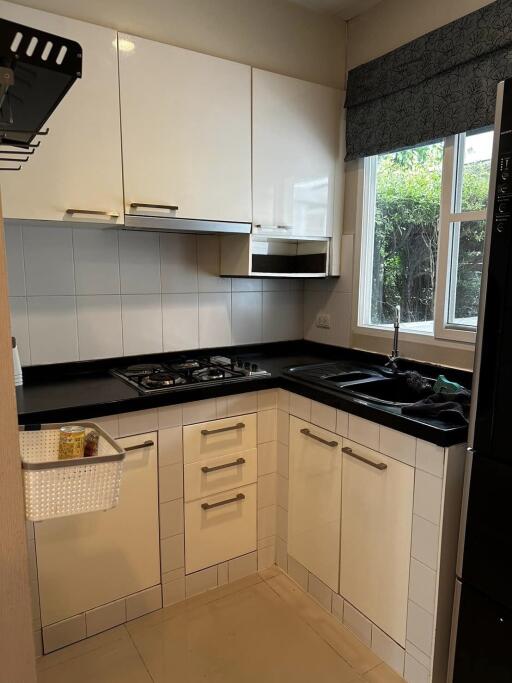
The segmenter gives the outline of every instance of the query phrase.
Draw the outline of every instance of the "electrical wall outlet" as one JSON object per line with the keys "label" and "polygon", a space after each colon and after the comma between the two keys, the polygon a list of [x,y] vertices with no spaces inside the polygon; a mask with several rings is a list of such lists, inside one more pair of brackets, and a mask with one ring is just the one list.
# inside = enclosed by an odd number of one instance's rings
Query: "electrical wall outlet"
{"label": "electrical wall outlet", "polygon": [[329,314],[325,313],[321,313],[317,315],[316,322],[316,327],[319,328],[330,329],[331,327],[331,319]]}

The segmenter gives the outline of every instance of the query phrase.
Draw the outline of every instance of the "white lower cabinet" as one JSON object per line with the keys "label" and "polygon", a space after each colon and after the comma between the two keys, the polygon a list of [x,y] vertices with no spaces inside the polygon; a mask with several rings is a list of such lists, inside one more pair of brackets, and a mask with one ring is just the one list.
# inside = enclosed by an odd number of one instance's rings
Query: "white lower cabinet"
{"label": "white lower cabinet", "polygon": [[290,417],[289,459],[288,553],[333,590],[338,591],[339,568],[340,516],[342,461],[341,453],[342,443],[341,437],[295,417]]}
{"label": "white lower cabinet", "polygon": [[256,550],[256,539],[257,483],[241,487],[185,503],[185,569],[188,574]]}
{"label": "white lower cabinet", "polygon": [[256,550],[257,528],[257,462],[256,413],[186,425],[183,430],[184,458],[185,540],[185,567],[186,575]]}
{"label": "white lower cabinet", "polygon": [[343,465],[340,580],[340,594],[403,647],[405,647],[414,486],[414,468],[387,456],[350,441],[343,440]]}
{"label": "white lower cabinet", "polygon": [[[35,533],[42,627],[47,626],[160,584],[159,520],[158,513],[158,474],[157,449],[154,445],[140,448],[126,453],[123,470],[119,504],[112,510],[79,515],[35,523]],[[141,445],[146,441],[157,442],[157,433],[151,433],[118,440],[123,447]]]}

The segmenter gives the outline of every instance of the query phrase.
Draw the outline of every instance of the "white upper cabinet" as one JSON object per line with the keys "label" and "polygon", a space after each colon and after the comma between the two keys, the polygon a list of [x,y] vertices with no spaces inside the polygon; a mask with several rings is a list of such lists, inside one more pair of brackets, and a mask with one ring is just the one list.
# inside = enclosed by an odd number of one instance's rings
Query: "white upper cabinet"
{"label": "white upper cabinet", "polygon": [[[251,222],[251,74],[248,66],[136,37],[120,34],[120,82],[122,137],[126,212],[181,218],[244,222]],[[135,203],[150,205],[141,207],[130,207]]]}
{"label": "white upper cabinet", "polygon": [[264,71],[253,69],[253,221],[256,229],[283,235],[318,236],[330,236],[333,230],[336,166],[339,153],[340,120],[342,107],[341,91],[328,87]]}
{"label": "white upper cabinet", "polygon": [[1,173],[2,199],[4,217],[25,219],[94,221],[112,224],[123,221],[123,204],[117,56],[117,33],[113,30],[0,1],[0,14],[3,18],[78,41],[83,50],[83,65],[82,78],[77,79],[48,120],[49,135],[34,139],[42,142],[20,172]]}

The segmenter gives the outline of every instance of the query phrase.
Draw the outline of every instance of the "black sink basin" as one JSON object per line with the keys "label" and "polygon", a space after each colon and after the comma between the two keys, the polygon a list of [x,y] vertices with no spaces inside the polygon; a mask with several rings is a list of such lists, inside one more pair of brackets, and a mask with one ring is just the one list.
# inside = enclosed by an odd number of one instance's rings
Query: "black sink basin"
{"label": "black sink basin", "polygon": [[370,402],[388,405],[409,405],[418,401],[426,395],[424,394],[419,394],[417,390],[411,388],[403,376],[395,376],[388,378],[384,377],[361,382],[356,385],[340,387],[340,390],[355,397],[370,401]]}

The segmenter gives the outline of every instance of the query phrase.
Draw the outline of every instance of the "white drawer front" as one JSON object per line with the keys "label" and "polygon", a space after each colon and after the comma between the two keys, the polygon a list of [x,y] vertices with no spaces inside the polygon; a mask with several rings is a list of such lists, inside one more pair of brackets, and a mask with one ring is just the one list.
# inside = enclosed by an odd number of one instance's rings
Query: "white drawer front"
{"label": "white drawer front", "polygon": [[236,453],[256,448],[256,414],[249,414],[240,416],[211,421],[185,426],[183,430],[184,448],[184,460],[185,464]]}
{"label": "white drawer front", "polygon": [[252,449],[241,453],[224,455],[204,461],[199,461],[185,465],[184,472],[184,489],[185,501],[189,501],[250,484],[257,481],[257,449]]}
{"label": "white drawer front", "polygon": [[[250,552],[256,550],[256,498],[257,484],[234,489],[185,504],[185,555],[186,573],[188,574]],[[224,504],[204,509],[205,505],[214,506],[217,502]],[[237,496],[241,498],[228,503]]]}

